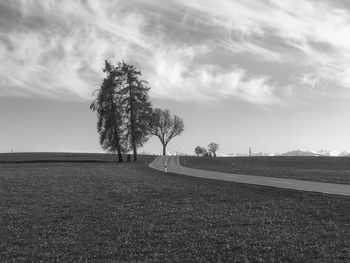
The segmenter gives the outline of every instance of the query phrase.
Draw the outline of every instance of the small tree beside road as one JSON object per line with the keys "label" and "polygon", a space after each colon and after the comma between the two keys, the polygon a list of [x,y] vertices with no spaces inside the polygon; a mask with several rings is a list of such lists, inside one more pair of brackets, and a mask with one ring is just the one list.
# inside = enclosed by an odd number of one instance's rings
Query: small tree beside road
{"label": "small tree beside road", "polygon": [[163,110],[156,107],[152,112],[151,119],[150,117],[148,128],[150,134],[157,136],[161,142],[163,147],[163,155],[166,155],[166,147],[169,142],[175,137],[181,135],[184,130],[184,125],[183,120],[179,117],[175,115],[171,117],[169,110]]}
{"label": "small tree beside road", "polygon": [[213,154],[214,157],[218,157],[217,156],[216,152],[219,150],[219,144],[214,142],[211,142],[208,146],[208,151]]}
{"label": "small tree beside road", "polygon": [[194,152],[198,155],[197,156],[207,157],[208,156],[208,152],[206,148],[201,146],[197,146],[194,151],[196,151]]}
{"label": "small tree beside road", "polygon": [[203,154],[203,150],[201,146],[197,146],[194,151],[195,151],[195,152],[197,155],[198,156]]}

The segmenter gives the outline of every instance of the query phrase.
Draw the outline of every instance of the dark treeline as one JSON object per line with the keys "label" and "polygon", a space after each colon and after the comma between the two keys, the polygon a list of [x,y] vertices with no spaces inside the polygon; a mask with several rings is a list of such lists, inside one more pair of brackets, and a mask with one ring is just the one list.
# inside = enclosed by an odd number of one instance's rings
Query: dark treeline
{"label": "dark treeline", "polygon": [[97,129],[100,136],[99,140],[103,149],[109,152],[117,152],[119,162],[123,161],[122,153],[133,152],[134,161],[137,161],[137,149],[143,146],[147,141],[151,135],[157,136],[161,141],[163,148],[163,154],[166,154],[166,147],[170,140],[183,132],[184,128],[183,121],[177,116],[170,117],[169,110],[153,109],[148,93],[150,89],[147,82],[141,78],[142,76],[140,71],[136,70],[135,66],[120,62],[115,65],[105,60],[105,64],[103,71],[106,75],[99,89],[95,91],[96,99],[91,103],[90,108],[97,113],[98,120],[97,125]]}

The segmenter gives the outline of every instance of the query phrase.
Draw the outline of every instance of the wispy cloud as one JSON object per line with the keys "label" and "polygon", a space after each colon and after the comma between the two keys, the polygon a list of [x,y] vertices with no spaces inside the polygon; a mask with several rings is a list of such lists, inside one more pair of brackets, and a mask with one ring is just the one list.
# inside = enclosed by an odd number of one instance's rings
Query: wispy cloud
{"label": "wispy cloud", "polygon": [[[308,0],[297,3],[291,0],[280,1],[274,0],[248,1],[214,0],[201,1],[193,0],[168,2],[161,0],[156,3],[137,0],[116,2],[91,0],[87,1],[18,0],[0,2],[0,12],[8,15],[0,22],[0,96],[47,96],[63,99],[90,100],[92,91],[97,87],[103,76],[101,70],[104,59],[123,60],[137,64],[150,84],[153,97],[180,100],[191,100],[205,103],[230,99],[237,99],[260,105],[282,105],[292,98],[294,94],[300,95],[306,87],[312,90],[326,90],[334,86],[346,88],[350,85],[350,10],[329,1]],[[281,77],[280,72],[283,68],[295,70]],[[281,70],[270,70],[277,67]]]}
{"label": "wispy cloud", "polygon": [[[223,46],[234,52],[244,52],[250,54],[266,61],[270,60],[282,63],[292,63],[298,65],[304,72],[300,83],[294,83],[298,85],[309,84],[314,88],[319,85],[324,86],[326,82],[335,82],[339,85],[346,87],[349,71],[350,55],[350,38],[348,33],[350,29],[350,11],[342,7],[332,5],[330,1],[306,1],[298,2],[290,0],[282,1],[275,0],[257,1],[234,1],[224,0],[219,2],[212,0],[202,2],[194,0],[190,0],[185,2],[189,9],[197,10],[200,15],[207,18],[206,23],[215,26],[226,32],[226,39]],[[312,77],[306,81],[305,76]]]}

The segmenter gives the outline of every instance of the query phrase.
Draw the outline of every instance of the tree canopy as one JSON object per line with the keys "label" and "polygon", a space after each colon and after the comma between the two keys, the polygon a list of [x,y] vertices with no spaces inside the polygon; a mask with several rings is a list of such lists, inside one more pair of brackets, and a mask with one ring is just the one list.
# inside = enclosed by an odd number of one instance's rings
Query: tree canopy
{"label": "tree canopy", "polygon": [[97,95],[95,99],[91,104],[90,108],[96,112],[98,117],[97,128],[100,138],[100,143],[102,148],[110,152],[118,151],[119,161],[123,161],[122,157],[122,153],[132,150],[134,154],[134,161],[137,161],[137,148],[141,146],[148,140],[149,134],[147,127],[152,112],[148,92],[150,88],[147,86],[147,82],[141,79],[141,72],[136,70],[135,66],[127,64],[123,62],[118,62],[115,67],[112,63],[105,61],[105,66],[103,70],[107,75],[102,82],[100,88],[96,91]]}
{"label": "tree canopy", "polygon": [[148,127],[150,134],[157,136],[162,144],[163,148],[163,155],[166,155],[166,148],[169,142],[175,137],[181,135],[184,130],[184,125],[183,120],[179,117],[175,115],[171,117],[169,110],[163,110],[156,107],[152,112]]}
{"label": "tree canopy", "polygon": [[219,144],[214,142],[211,142],[208,146],[208,151],[214,155],[215,158],[217,156],[217,152],[219,149]]}
{"label": "tree canopy", "polygon": [[148,83],[144,80],[140,79],[141,75],[141,72],[136,70],[135,66],[127,64],[123,62],[121,64],[121,71],[124,78],[124,83],[119,93],[122,95],[122,105],[124,105],[126,113],[128,117],[126,121],[126,137],[129,144],[129,149],[133,151],[134,157],[134,161],[138,160],[137,159],[137,148],[142,147],[144,143],[148,140],[149,136],[147,128],[147,124],[152,112],[151,103],[150,104],[148,93],[150,89],[147,85]]}
{"label": "tree canopy", "polygon": [[203,150],[201,146],[197,146],[194,151],[195,151],[195,152],[197,155],[198,156],[203,154]]}
{"label": "tree canopy", "polygon": [[97,113],[98,120],[97,125],[97,129],[100,136],[99,141],[103,149],[104,149],[110,152],[118,152],[119,163],[123,161],[122,157],[122,153],[125,149],[122,143],[123,125],[123,113],[121,107],[121,99],[118,88],[118,74],[115,70],[114,66],[107,61],[105,61],[105,66],[103,70],[107,76],[103,80],[99,89],[95,92],[96,96],[95,100],[91,103],[90,108]]}

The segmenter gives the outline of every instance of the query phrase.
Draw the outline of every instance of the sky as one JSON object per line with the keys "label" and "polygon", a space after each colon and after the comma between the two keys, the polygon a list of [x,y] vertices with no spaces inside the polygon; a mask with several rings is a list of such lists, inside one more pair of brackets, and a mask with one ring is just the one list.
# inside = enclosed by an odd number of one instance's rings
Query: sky
{"label": "sky", "polygon": [[[232,153],[246,153],[251,146],[253,152],[283,152],[298,149],[327,149],[339,151],[350,150],[350,2],[339,0],[305,0],[301,1],[285,0],[203,0],[169,1],[121,0],[117,1],[93,0],[0,0],[0,152],[45,151],[84,152],[101,152],[96,128],[97,116],[89,108],[94,92],[100,85],[104,76],[102,69],[105,59],[115,62],[120,61],[135,65],[142,73],[142,77],[149,82],[151,102],[156,107],[166,108],[183,119],[185,124],[185,132],[168,143],[168,150],[191,154],[197,145],[205,146],[212,142],[219,143],[221,152]],[[157,138],[151,138],[139,152],[161,153],[161,145]]]}

